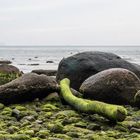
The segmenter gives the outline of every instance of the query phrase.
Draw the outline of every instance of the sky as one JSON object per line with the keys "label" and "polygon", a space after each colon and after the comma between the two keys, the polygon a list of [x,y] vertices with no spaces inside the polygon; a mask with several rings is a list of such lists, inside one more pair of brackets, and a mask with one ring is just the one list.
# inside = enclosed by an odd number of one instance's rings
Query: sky
{"label": "sky", "polygon": [[140,0],[0,0],[0,45],[140,45]]}

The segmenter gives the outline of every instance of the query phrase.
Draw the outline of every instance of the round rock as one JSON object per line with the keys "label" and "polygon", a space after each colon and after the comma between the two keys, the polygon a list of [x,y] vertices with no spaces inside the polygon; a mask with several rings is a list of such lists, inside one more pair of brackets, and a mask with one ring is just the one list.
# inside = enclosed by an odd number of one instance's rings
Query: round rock
{"label": "round rock", "polygon": [[94,75],[85,80],[82,84],[80,88],[80,91],[83,93],[83,97],[96,100],[103,101],[108,103],[119,104],[134,104],[134,97],[136,93],[140,88],[140,81],[138,77],[132,72],[128,70],[120,68],[114,68],[106,70],[105,70]]}

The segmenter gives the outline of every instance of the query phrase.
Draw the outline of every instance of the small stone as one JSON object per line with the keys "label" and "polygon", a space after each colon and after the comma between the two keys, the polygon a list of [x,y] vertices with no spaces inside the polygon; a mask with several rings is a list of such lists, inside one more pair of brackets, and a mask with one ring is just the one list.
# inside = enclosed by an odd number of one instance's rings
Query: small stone
{"label": "small stone", "polygon": [[93,123],[91,125],[90,123],[87,127],[87,129],[92,130],[101,130],[101,126],[97,124]]}
{"label": "small stone", "polygon": [[19,110],[15,108],[15,109],[12,110],[12,116],[18,119],[19,119],[20,115],[20,111]]}
{"label": "small stone", "polygon": [[0,103],[0,109],[1,111],[4,107],[4,104]]}
{"label": "small stone", "polygon": [[49,131],[47,130],[40,130],[36,135],[41,138],[47,138],[45,137],[49,136]]}
{"label": "small stone", "polygon": [[48,128],[51,132],[58,133],[62,132],[63,128],[63,125],[62,124],[58,122],[57,124],[48,124]]}
{"label": "small stone", "polygon": [[136,133],[140,133],[140,129],[132,127],[130,130],[131,133],[136,132]]}

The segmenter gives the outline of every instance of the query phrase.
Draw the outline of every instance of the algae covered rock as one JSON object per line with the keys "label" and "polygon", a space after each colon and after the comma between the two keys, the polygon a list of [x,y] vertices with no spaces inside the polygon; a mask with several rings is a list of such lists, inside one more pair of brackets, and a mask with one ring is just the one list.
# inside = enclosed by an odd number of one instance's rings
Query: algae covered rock
{"label": "algae covered rock", "polygon": [[27,73],[29,74],[25,74],[18,78],[4,85],[0,86],[0,102],[6,104],[15,103],[32,100],[32,99],[37,98],[42,98],[46,96],[50,93],[53,92],[58,91],[58,87],[57,83],[54,78],[46,76],[47,75],[39,75],[32,73]]}
{"label": "algae covered rock", "polygon": [[59,64],[57,75],[57,81],[59,81],[63,79],[63,78],[67,78],[70,79],[71,83],[71,87],[77,90],[79,90],[79,88],[83,81],[89,77],[97,73],[110,68],[124,68],[129,70],[133,72],[139,77],[140,77],[140,69],[134,65],[126,61],[120,57],[116,55],[111,53],[99,52],[94,52],[90,51],[92,52],[85,52],[79,53],[77,54],[61,60],[61,61]]}
{"label": "algae covered rock", "polygon": [[120,68],[113,68],[111,69],[105,70],[96,74],[90,77],[83,82],[80,88],[80,90],[83,94],[84,97],[87,98],[93,99],[110,103],[119,104],[130,104],[134,105],[134,97],[136,93],[140,88],[140,81],[138,77],[132,72],[128,70]]}
{"label": "algae covered rock", "polygon": [[4,65],[0,65],[0,85],[2,85],[11,81],[15,79],[21,75],[21,73],[18,68],[15,67],[15,66],[3,64]]}

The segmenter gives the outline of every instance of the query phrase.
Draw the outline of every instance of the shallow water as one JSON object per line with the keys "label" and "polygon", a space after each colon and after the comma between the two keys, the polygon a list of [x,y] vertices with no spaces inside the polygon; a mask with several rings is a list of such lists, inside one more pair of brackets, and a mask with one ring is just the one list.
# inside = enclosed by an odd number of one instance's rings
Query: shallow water
{"label": "shallow water", "polygon": [[[86,51],[97,51],[110,52],[114,53],[131,62],[135,63],[140,64],[140,46],[128,46],[130,47],[122,46],[112,46],[114,47],[108,46],[110,47],[104,46],[0,46],[0,59],[9,60],[13,62],[12,65],[16,66],[21,70],[24,72],[29,72],[34,69],[57,69],[59,63],[62,58],[65,57],[81,52]],[[48,61],[53,61],[53,63],[45,63]]]}

